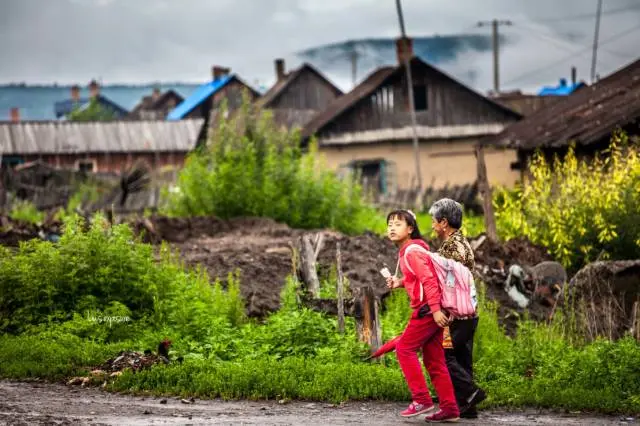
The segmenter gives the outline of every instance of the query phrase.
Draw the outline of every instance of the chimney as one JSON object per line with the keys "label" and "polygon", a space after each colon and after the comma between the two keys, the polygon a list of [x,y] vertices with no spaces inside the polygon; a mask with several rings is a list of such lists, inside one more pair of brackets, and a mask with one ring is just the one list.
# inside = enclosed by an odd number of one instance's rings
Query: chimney
{"label": "chimney", "polygon": [[577,82],[577,70],[575,66],[574,65],[571,69],[571,80],[572,86],[575,86]]}
{"label": "chimney", "polygon": [[98,96],[100,91],[100,88],[98,83],[94,80],[92,80],[89,84],[90,99]]}
{"label": "chimney", "polygon": [[227,68],[219,66],[213,66],[212,68],[212,72],[213,80],[217,80],[222,77],[228,75],[230,72],[230,68]]}
{"label": "chimney", "polygon": [[10,118],[11,122],[16,123],[20,122],[20,111],[18,107],[12,107],[10,111]]}
{"label": "chimney", "polygon": [[73,85],[71,88],[71,98],[75,103],[79,102],[80,98],[80,87],[77,85]]}
{"label": "chimney", "polygon": [[152,96],[152,100],[155,101],[160,98],[161,94],[160,88],[156,87],[153,89]]}
{"label": "chimney", "polygon": [[278,81],[282,81],[285,77],[285,63],[284,59],[280,58],[279,58],[275,60],[275,69],[277,80]]}
{"label": "chimney", "polygon": [[396,49],[398,64],[400,65],[404,64],[405,60],[409,60],[414,57],[413,46],[413,42],[412,38],[406,37],[404,38],[398,38],[396,41]]}

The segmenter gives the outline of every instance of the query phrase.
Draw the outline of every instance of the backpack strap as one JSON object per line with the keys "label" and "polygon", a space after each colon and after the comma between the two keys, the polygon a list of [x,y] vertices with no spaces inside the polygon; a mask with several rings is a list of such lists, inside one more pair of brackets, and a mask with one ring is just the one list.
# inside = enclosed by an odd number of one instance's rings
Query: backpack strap
{"label": "backpack strap", "polygon": [[[409,251],[413,249],[417,249],[427,254],[429,253],[425,248],[417,244],[410,244],[405,251],[403,258],[406,267],[411,273],[415,275],[415,272],[411,267],[406,257]],[[424,289],[422,283],[418,280],[419,287],[420,291],[420,295],[419,299],[421,303],[422,302],[424,298]]]}

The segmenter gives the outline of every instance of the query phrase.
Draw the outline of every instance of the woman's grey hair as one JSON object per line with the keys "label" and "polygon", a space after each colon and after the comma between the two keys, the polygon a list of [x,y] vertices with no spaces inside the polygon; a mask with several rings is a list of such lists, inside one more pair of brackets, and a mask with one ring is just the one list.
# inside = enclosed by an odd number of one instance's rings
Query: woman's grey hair
{"label": "woman's grey hair", "polygon": [[429,214],[439,222],[443,219],[447,219],[448,225],[455,229],[459,229],[462,225],[462,216],[463,214],[462,205],[454,200],[448,198],[444,198],[435,202],[429,209]]}

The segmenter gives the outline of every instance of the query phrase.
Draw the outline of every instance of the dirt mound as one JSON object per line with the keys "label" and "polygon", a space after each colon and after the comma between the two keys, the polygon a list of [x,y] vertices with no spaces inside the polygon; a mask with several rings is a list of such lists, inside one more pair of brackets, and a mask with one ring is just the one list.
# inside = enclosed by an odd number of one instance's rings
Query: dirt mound
{"label": "dirt mound", "polygon": [[594,339],[599,336],[611,339],[619,338],[629,332],[640,341],[640,260],[630,260],[626,261],[601,261],[592,263],[586,266],[577,273],[569,283],[569,297],[574,298],[581,310],[578,320],[589,338]]}
{"label": "dirt mound", "polygon": [[[261,316],[280,307],[280,293],[287,277],[293,273],[292,248],[303,234],[314,231],[295,230],[266,218],[244,218],[225,221],[215,218],[203,218],[185,219],[149,218],[147,226],[139,221],[134,227],[139,231],[146,231],[146,239],[151,242],[170,241],[179,250],[187,265],[194,267],[202,265],[212,279],[219,278],[225,283],[229,274],[239,270],[241,274],[241,293],[246,302],[247,312],[250,316]],[[343,271],[353,287],[374,286],[380,296],[388,292],[378,272],[384,264],[395,266],[395,249],[391,243],[373,234],[351,237],[324,230],[325,243],[319,255],[320,276],[327,276],[336,261],[336,243],[340,240],[343,257]],[[153,232],[148,232],[148,228],[152,228]]]}
{"label": "dirt mound", "polygon": [[481,239],[483,241],[475,250],[475,254],[476,262],[493,269],[506,269],[513,264],[532,266],[545,261],[554,260],[545,248],[534,244],[526,238],[520,237],[510,240],[503,244],[497,242],[493,242],[487,239],[483,235],[472,240],[472,242],[478,243]]}

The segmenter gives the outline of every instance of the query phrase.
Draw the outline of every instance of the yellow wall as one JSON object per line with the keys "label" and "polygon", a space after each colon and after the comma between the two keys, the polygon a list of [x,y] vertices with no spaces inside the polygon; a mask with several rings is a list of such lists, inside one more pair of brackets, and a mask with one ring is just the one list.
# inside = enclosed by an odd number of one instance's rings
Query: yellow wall
{"label": "yellow wall", "polygon": [[[477,165],[473,146],[479,141],[475,139],[457,139],[452,141],[436,140],[424,140],[420,142],[420,157],[423,188],[429,187],[440,188],[448,184],[451,186],[472,183],[476,180],[477,172]],[[383,159],[395,163],[395,179],[398,189],[409,189],[415,172],[415,163],[411,141],[397,141],[355,145],[333,146],[324,146],[320,145],[319,150],[325,157],[328,165],[332,168],[337,169],[342,166],[346,166],[351,160],[366,160]],[[517,161],[517,154],[515,150],[499,150],[491,148],[485,148],[485,158],[489,181],[492,186],[498,185],[513,186],[520,177],[519,172],[510,168],[511,163]]]}

